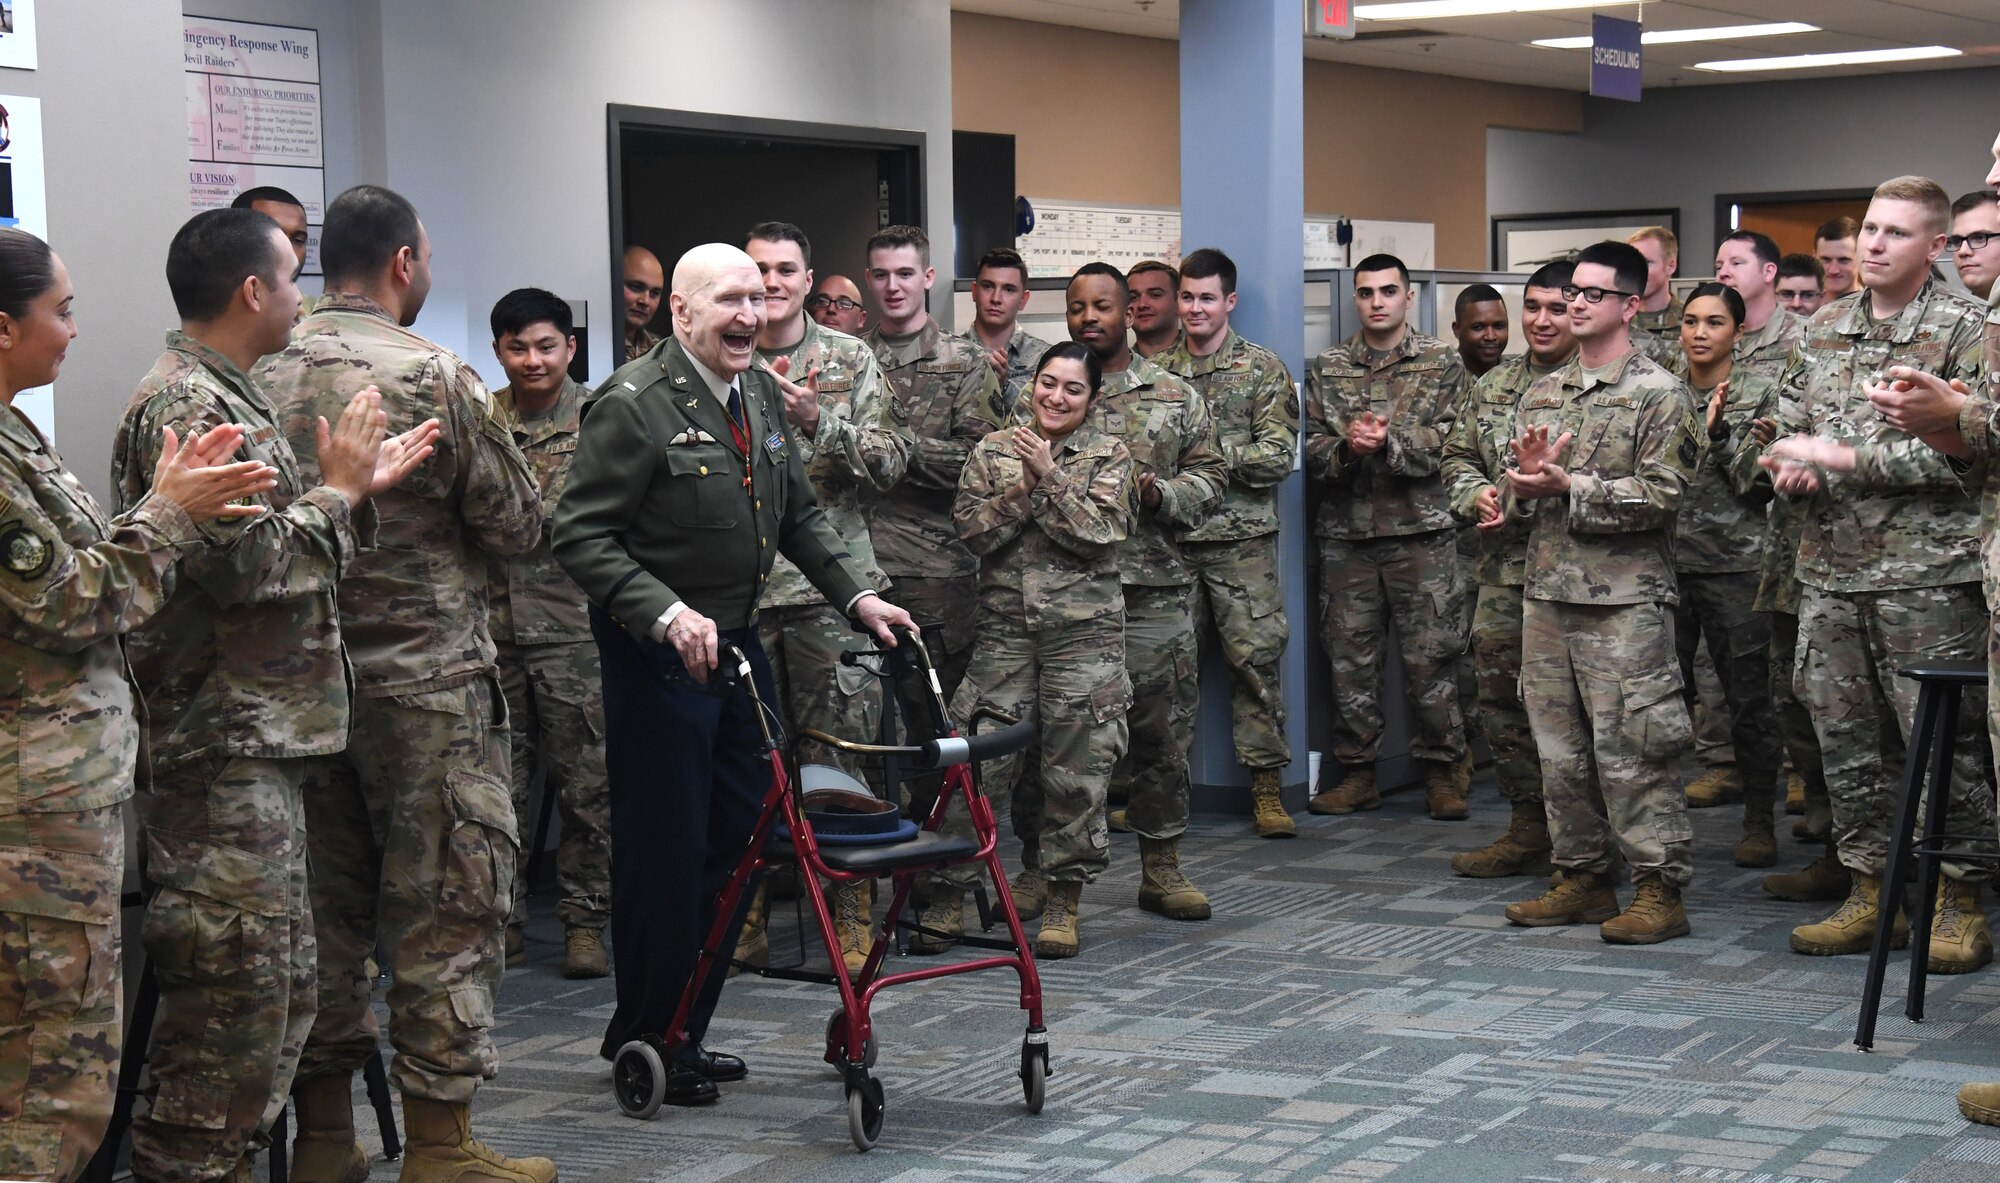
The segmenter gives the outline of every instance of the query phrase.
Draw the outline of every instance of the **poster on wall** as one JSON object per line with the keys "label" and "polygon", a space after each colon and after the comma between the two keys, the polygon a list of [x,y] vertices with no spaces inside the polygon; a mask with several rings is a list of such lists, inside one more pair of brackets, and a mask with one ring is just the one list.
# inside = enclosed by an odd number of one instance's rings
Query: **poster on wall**
{"label": "poster on wall", "polygon": [[310,239],[305,274],[318,274],[318,242],[325,201],[324,144],[319,45],[316,30],[188,16],[183,19],[190,201],[192,211],[225,207],[244,189],[270,185],[292,192],[306,208]]}
{"label": "poster on wall", "polygon": [[0,0],[0,67],[30,70],[38,69],[35,11],[36,0]]}
{"label": "poster on wall", "polygon": [[[48,235],[44,174],[44,156],[40,99],[0,94],[0,226],[15,226],[45,239]],[[14,404],[53,441],[54,435],[52,388],[42,387],[20,392]]]}

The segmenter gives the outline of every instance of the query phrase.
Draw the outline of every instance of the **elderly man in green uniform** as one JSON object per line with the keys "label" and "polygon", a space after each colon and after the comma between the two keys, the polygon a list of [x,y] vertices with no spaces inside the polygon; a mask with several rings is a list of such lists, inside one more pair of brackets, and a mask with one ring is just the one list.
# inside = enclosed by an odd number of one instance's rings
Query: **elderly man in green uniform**
{"label": "elderly man in green uniform", "polygon": [[[795,224],[766,221],[750,228],[743,245],[764,278],[765,320],[758,334],[757,361],[779,381],[784,412],[825,517],[845,541],[851,557],[874,587],[888,586],[877,565],[861,498],[893,490],[908,465],[910,439],[891,424],[886,384],[873,351],[860,339],[821,325],[806,314],[805,299],[813,284],[810,241]],[[849,739],[871,741],[880,730],[884,705],[880,681],[864,668],[842,664],[840,655],[862,643],[844,614],[832,606],[789,559],[779,555],[759,603],[758,630],[779,694],[779,705],[789,736],[806,727]],[[872,882],[835,884],[832,892],[836,926],[850,971],[860,971],[871,944]],[[865,782],[865,771],[854,757],[812,744],[801,758],[838,765]],[[749,945],[763,938],[761,892],[747,921]]]}
{"label": "elderly man in green uniform", "polygon": [[1308,804],[1314,814],[1342,814],[1381,807],[1374,767],[1384,728],[1383,692],[1389,627],[1394,624],[1414,713],[1410,752],[1422,767],[1427,809],[1438,820],[1465,819],[1470,766],[1456,691],[1456,665],[1464,653],[1463,582],[1457,556],[1457,527],[1439,471],[1440,452],[1464,401],[1465,371],[1453,344],[1412,330],[1407,319],[1414,301],[1405,264],[1394,256],[1378,253],[1356,264],[1354,304],[1364,326],[1358,335],[1318,356],[1307,382],[1305,463],[1319,497],[1321,639],[1330,661],[1336,706],[1333,755],[1347,770],[1338,786],[1318,792]]}
{"label": "elderly man in green uniform", "polygon": [[303,1183],[352,1183],[367,1167],[352,1125],[352,1077],[379,1044],[370,1006],[378,948],[395,978],[386,995],[395,1054],[389,1076],[403,1098],[407,1145],[401,1183],[444,1183],[471,1178],[549,1183],[556,1170],[547,1158],[508,1159],[489,1150],[469,1134],[469,1104],[478,1084],[498,1071],[490,1029],[518,851],[504,701],[487,624],[488,554],[523,554],[542,537],[543,511],[535,478],[475,372],[451,352],[410,331],[430,289],[430,241],[411,203],[389,189],[364,184],[342,194],[328,207],[321,252],[328,292],[285,350],[265,360],[258,376],[281,416],[307,482],[320,472],[313,424],[368,385],[379,386],[391,423],[440,420],[434,455],[399,485],[378,496],[379,545],[350,562],[340,587],[341,626],[352,659],[356,698],[346,753],[312,757],[304,785],[313,858],[311,889],[319,955],[319,1010],[294,1089],[298,1130],[293,1177]]}
{"label": "elderly man in green uniform", "polygon": [[[565,927],[564,976],[575,979],[599,978],[610,972],[602,933],[609,919],[611,885],[608,790],[604,766],[601,673],[589,630],[583,593],[555,562],[546,526],[535,547],[523,555],[490,558],[489,623],[510,720],[512,797],[524,852],[537,834],[531,792],[538,767],[561,820],[557,861],[558,913]],[[543,289],[522,288],[502,296],[489,315],[495,353],[509,384],[493,393],[496,416],[507,426],[533,471],[547,513],[559,502],[573,458],[585,392],[567,373],[576,349],[569,303]],[[528,883],[524,872],[516,875],[506,949],[510,961],[525,955]]]}
{"label": "elderly man in green uniform", "polygon": [[[1532,384],[1520,402],[1500,520],[1525,515],[1529,524],[1523,628],[1523,697],[1540,757],[1557,880],[1540,898],[1507,906],[1508,920],[1528,927],[1600,922],[1600,937],[1609,943],[1654,944],[1691,932],[1680,894],[1692,876],[1692,833],[1672,771],[1691,731],[1674,640],[1675,573],[1672,563],[1674,518],[1702,453],[1693,401],[1686,384],[1634,349],[1628,331],[1645,283],[1645,259],[1629,244],[1602,241],[1579,252],[1571,281],[1562,291],[1579,348],[1576,359]],[[1620,914],[1610,872],[1614,845],[1630,868],[1637,887],[1631,905]]]}
{"label": "elderly man in green uniform", "polygon": [[[1976,659],[1984,649],[1989,624],[1980,584],[1979,515],[1948,459],[1882,419],[1868,403],[1868,388],[1896,365],[1970,383],[1981,381],[1984,309],[1933,280],[1929,270],[1944,248],[1950,198],[1929,178],[1904,176],[1877,186],[1860,233],[1864,288],[1817,311],[1783,381],[1798,399],[1766,457],[1777,493],[1809,498],[1796,572],[1804,585],[1796,679],[1820,738],[1840,860],[1853,875],[1849,897],[1831,917],[1793,930],[1791,948],[1808,956],[1859,953],[1870,947],[1883,906],[1898,908],[1900,888],[1881,881],[1890,846],[1897,780],[1916,706],[1917,684],[1899,674],[1913,663]],[[1928,952],[1931,972],[1967,973],[1991,961],[1993,943],[1979,894],[1992,869],[1946,858]],[[1984,730],[1969,718],[1959,728],[1947,808],[1952,849],[1990,856],[1996,849],[1994,795],[1985,775],[1989,751]]]}
{"label": "elderly man in green uniform", "polygon": [[[777,554],[789,557],[823,595],[890,646],[897,628],[914,628],[908,613],[881,600],[818,505],[776,376],[755,364],[757,336],[765,318],[765,281],[750,255],[717,242],[690,249],[675,266],[670,303],[673,338],[611,375],[591,404],[555,527],[556,557],[591,597],[591,622],[604,668],[613,843],[616,1005],[599,1050],[609,1060],[629,1041],[665,1037],[719,907],[719,896],[744,851],[769,783],[757,718],[746,694],[713,695],[707,685],[726,643],[742,653],[766,703],[777,699],[757,632],[758,605]],[[663,1084],[666,1103],[692,1107],[717,1101],[717,1083],[744,1079],[744,1061],[702,1046],[724,979],[718,972],[688,1010],[686,1036]]]}
{"label": "elderly man in green uniform", "polygon": [[[973,444],[1007,421],[1001,384],[980,347],[949,334],[929,316],[924,299],[935,280],[928,236],[919,226],[889,226],[868,239],[866,281],[880,315],[863,339],[873,348],[891,390],[890,422],[912,438],[906,477],[893,489],[867,502],[869,526],[880,568],[893,581],[898,602],[931,628],[925,636],[947,698],[954,694],[970,659],[976,608],[977,561],[959,538],[950,516],[957,483]],[[906,688],[912,718],[924,718],[919,695]]]}
{"label": "elderly man in green uniform", "polygon": [[[1869,388],[1869,400],[1890,426],[1913,435],[1954,459],[1967,489],[1980,499],[1983,589],[1990,612],[2000,601],[2000,464],[2000,327],[2000,286],[1988,299],[1983,334],[1983,380],[1945,379],[1916,367],[1896,366]],[[2000,1081],[1967,1082],[1958,1093],[1959,1108],[1967,1120],[2000,1127]],[[2000,631],[1988,624],[1988,731],[1996,751],[2000,751]],[[2000,136],[1992,146],[1993,165],[1986,179],[1987,186],[2000,186]]]}
{"label": "elderly man in green uniform", "polygon": [[1221,501],[1201,526],[1180,534],[1181,553],[1196,574],[1194,618],[1198,636],[1209,623],[1230,673],[1233,744],[1237,760],[1250,771],[1254,831],[1262,838],[1291,838],[1297,830],[1281,799],[1279,774],[1290,761],[1279,665],[1289,635],[1278,568],[1276,488],[1292,472],[1299,429],[1298,393],[1284,362],[1269,350],[1243,339],[1229,324],[1236,301],[1236,264],[1220,250],[1202,247],[1182,259],[1179,296],[1184,335],[1180,343],[1153,360],[1200,391],[1206,400],[1228,474]]}
{"label": "elderly man in green uniform", "polygon": [[[167,607],[126,641],[134,676],[146,701],[152,776],[141,797],[151,884],[143,937],[161,994],[149,1066],[153,1101],[133,1125],[134,1175],[141,1180],[198,1181],[245,1175],[283,1108],[315,1010],[315,970],[302,789],[306,757],[340,750],[347,743],[349,696],[334,587],[359,550],[376,539],[370,492],[392,486],[428,454],[428,444],[398,440],[378,477],[384,418],[375,391],[357,393],[320,450],[322,486],[307,488],[268,398],[246,372],[289,340],[299,299],[293,255],[283,229],[259,211],[232,209],[199,213],[178,232],[169,248],[166,273],[183,324],[132,397],[113,449],[112,478],[121,510],[138,506],[150,492],[164,426],[185,438],[234,422],[249,431],[245,454],[278,470],[280,485],[260,498],[265,515],[209,529],[217,545],[186,558]],[[417,430],[418,441],[436,432],[433,422]]]}
{"label": "elderly man in green uniform", "polygon": [[986,252],[977,264],[972,294],[975,320],[965,339],[979,346],[993,366],[1002,386],[1004,407],[1011,413],[1017,408],[1032,371],[1050,345],[1019,326],[1018,319],[1030,301],[1026,263],[1012,247],[996,247]]}
{"label": "elderly man in green uniform", "polygon": [[1502,521],[1498,509],[1520,400],[1532,384],[1568,364],[1577,351],[1562,290],[1572,281],[1572,263],[1547,263],[1529,277],[1524,287],[1521,327],[1528,351],[1504,360],[1477,382],[1444,447],[1440,467],[1456,515],[1478,527],[1477,588],[1471,647],[1478,681],[1478,703],[1493,756],[1498,789],[1512,814],[1509,829],[1485,848],[1452,855],[1451,866],[1458,875],[1479,878],[1548,873],[1551,849],[1539,757],[1521,694],[1522,638],[1528,531],[1525,520]]}
{"label": "elderly man in green uniform", "polygon": [[[1210,904],[1180,868],[1180,840],[1188,824],[1190,783],[1188,758],[1199,704],[1198,643],[1194,625],[1196,575],[1175,536],[1200,526],[1220,500],[1227,478],[1226,462],[1217,450],[1209,406],[1193,387],[1132,350],[1127,342],[1127,278],[1107,263],[1090,263],[1077,270],[1065,292],[1070,338],[1090,350],[1100,364],[1104,384],[1091,410],[1096,426],[1125,445],[1132,457],[1138,490],[1137,519],[1114,549],[1124,600],[1124,656],[1135,699],[1127,718],[1131,742],[1112,776],[1112,792],[1124,795],[1128,806],[1113,814],[1112,826],[1138,833],[1143,865],[1138,906],[1178,920],[1209,918]],[[1032,870],[1016,900],[1030,910],[1045,900],[1046,881]]]}

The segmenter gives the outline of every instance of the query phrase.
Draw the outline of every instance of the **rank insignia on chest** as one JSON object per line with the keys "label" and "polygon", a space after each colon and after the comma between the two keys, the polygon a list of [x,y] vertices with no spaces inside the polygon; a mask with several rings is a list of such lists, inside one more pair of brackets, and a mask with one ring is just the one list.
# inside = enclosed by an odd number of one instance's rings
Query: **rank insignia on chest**
{"label": "rank insignia on chest", "polygon": [[765,442],[768,451],[775,455],[781,453],[785,443],[785,439],[781,432],[773,432]]}
{"label": "rank insignia on chest", "polygon": [[17,524],[0,531],[0,564],[9,572],[23,579],[30,580],[38,578],[48,570],[54,558],[55,548],[51,543],[24,525]]}

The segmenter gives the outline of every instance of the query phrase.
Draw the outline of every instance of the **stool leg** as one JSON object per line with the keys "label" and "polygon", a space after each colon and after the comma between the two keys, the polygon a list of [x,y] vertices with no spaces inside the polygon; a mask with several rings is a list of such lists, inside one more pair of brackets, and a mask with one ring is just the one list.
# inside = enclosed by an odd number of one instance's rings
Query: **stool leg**
{"label": "stool leg", "polygon": [[[1928,947],[1941,863],[1936,844],[1945,830],[1951,784],[1952,760],[1962,692],[1956,684],[1943,686],[1939,695],[1942,702],[1935,718],[1924,825],[1915,845],[1918,870],[1918,896],[1911,924],[1911,956],[1909,988],[1906,998],[1906,1014],[1915,1023],[1923,1020],[1928,964]],[[1909,843],[1909,835],[1903,835],[1899,841]]]}
{"label": "stool leg", "polygon": [[279,1114],[272,1127],[271,1142],[267,1156],[269,1183],[288,1183],[288,1161],[287,1150],[289,1126],[289,1104]]}
{"label": "stool leg", "polygon": [[1921,688],[1903,775],[1901,795],[1897,805],[1891,844],[1883,875],[1878,925],[1865,973],[1863,991],[1854,1042],[1862,1050],[1871,1050],[1893,937],[1894,903],[1899,895],[1911,844],[1911,834],[1917,822],[1923,782],[1939,706],[1933,685],[1926,682]]}
{"label": "stool leg", "polygon": [[377,1118],[383,1144],[384,1158],[393,1161],[400,1157],[402,1149],[391,1092],[381,1057],[379,1053],[368,1057],[362,1066],[366,1091]]}

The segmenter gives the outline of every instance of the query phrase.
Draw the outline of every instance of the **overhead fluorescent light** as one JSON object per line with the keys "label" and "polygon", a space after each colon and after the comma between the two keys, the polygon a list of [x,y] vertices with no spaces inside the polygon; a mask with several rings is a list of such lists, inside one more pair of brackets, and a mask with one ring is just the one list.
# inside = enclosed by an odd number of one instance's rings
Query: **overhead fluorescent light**
{"label": "overhead fluorescent light", "polygon": [[[1641,39],[1644,45],[1730,40],[1821,31],[1817,26],[1798,22],[1773,23],[1644,32]],[[1593,44],[1589,35],[1537,40],[1531,43],[1536,46],[1557,49],[1587,49]]]}
{"label": "overhead fluorescent light", "polygon": [[1630,6],[1640,0],[1410,0],[1406,2],[1366,4],[1357,5],[1353,12],[1357,20],[1388,21],[1409,21],[1499,15],[1516,13]]}
{"label": "overhead fluorescent light", "polygon": [[1962,50],[1941,46],[1924,46],[1874,50],[1822,53],[1749,59],[1724,60],[1696,63],[1693,68],[1713,72],[1750,72],[1820,68],[1854,65],[1892,63],[1961,56]]}

